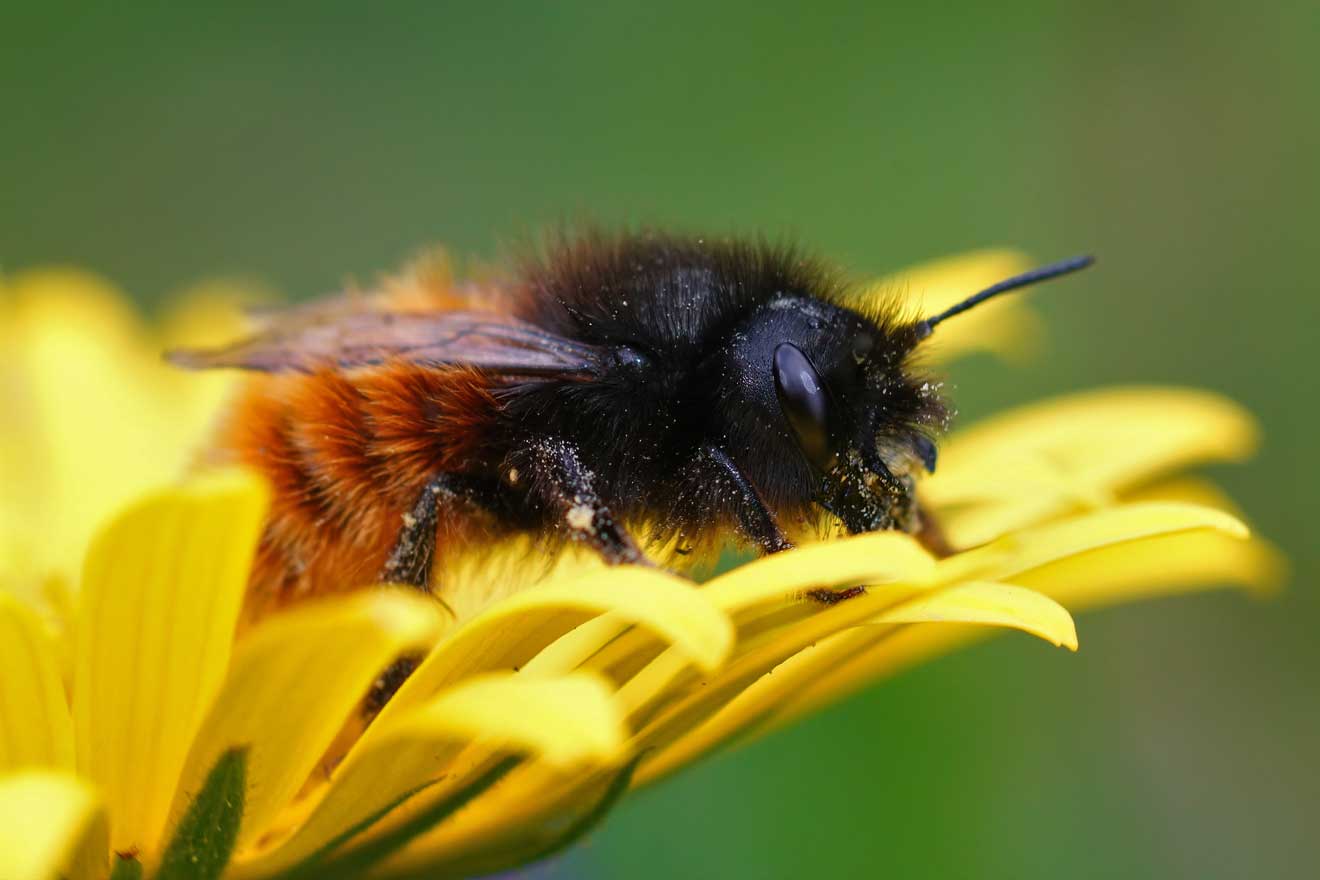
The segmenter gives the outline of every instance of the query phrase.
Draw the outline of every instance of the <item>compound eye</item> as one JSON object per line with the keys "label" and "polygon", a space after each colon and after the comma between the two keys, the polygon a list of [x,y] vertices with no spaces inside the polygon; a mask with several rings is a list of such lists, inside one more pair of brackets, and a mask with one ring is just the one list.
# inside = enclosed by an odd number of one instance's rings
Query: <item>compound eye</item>
{"label": "compound eye", "polygon": [[782,343],[775,349],[773,361],[776,390],[781,408],[795,435],[800,448],[814,466],[823,471],[828,471],[834,462],[829,442],[828,415],[828,394],[818,373],[804,353],[791,343]]}

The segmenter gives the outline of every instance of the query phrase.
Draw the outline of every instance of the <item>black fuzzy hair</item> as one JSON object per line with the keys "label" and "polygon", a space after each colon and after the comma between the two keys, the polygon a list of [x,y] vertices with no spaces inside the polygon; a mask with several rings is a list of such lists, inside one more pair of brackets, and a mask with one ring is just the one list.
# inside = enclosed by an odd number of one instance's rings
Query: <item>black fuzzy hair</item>
{"label": "black fuzzy hair", "polygon": [[778,340],[797,341],[822,362],[840,360],[836,348],[861,331],[876,341],[865,386],[847,400],[866,411],[847,414],[853,434],[866,430],[901,457],[921,434],[929,438],[943,427],[944,408],[928,384],[908,370],[915,338],[892,298],[866,304],[861,311],[840,275],[788,243],[646,233],[614,236],[593,232],[575,238],[559,237],[537,258],[524,260],[515,309],[520,317],[553,334],[609,352],[592,382],[548,380],[518,382],[502,394],[506,441],[491,452],[512,452],[535,433],[564,438],[578,446],[604,500],[627,520],[648,520],[661,540],[680,534],[689,541],[728,523],[733,490],[701,454],[707,444],[725,447],[765,502],[790,528],[819,521],[820,477],[803,458],[776,402],[767,353]]}
{"label": "black fuzzy hair", "polygon": [[833,270],[789,241],[677,235],[647,230],[634,234],[612,234],[593,229],[577,234],[562,233],[551,239],[542,254],[523,257],[522,272],[524,317],[555,333],[589,342],[651,341],[657,350],[675,348],[685,352],[727,329],[729,324],[779,294],[794,293],[837,302],[847,298],[847,286]]}

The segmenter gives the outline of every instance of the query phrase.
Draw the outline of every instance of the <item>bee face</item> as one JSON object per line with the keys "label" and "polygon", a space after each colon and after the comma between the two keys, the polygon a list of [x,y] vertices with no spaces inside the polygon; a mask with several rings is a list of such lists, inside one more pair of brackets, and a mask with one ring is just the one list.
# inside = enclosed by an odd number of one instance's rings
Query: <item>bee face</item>
{"label": "bee face", "polygon": [[916,338],[904,328],[883,327],[848,309],[810,297],[786,297],[766,304],[736,334],[722,364],[730,378],[723,402],[737,428],[739,407],[747,407],[779,442],[765,453],[798,478],[765,482],[806,487],[809,498],[783,500],[816,503],[840,518],[849,532],[915,527],[913,488],[917,472],[934,467],[934,445],[929,435],[942,429],[946,413],[933,383],[914,378],[906,362]]}

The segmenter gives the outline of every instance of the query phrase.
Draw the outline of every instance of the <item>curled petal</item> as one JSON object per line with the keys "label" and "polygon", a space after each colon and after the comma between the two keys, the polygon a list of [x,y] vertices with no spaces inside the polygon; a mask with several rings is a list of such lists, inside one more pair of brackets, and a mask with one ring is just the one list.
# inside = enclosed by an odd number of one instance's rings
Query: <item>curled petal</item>
{"label": "curled petal", "polygon": [[[910,536],[891,531],[850,537],[760,558],[704,583],[700,593],[729,616],[736,625],[739,644],[745,647],[761,634],[816,614],[822,607],[808,593],[853,588],[863,584],[881,588],[870,601],[892,604],[922,589],[936,571],[935,559]],[[654,644],[646,644],[633,633],[625,633],[603,646],[591,659],[591,666],[622,682],[637,676],[625,686],[622,696],[631,711],[652,703],[679,675],[693,672],[682,654],[672,651],[661,653]]]}
{"label": "curled petal", "polygon": [[713,675],[699,678],[679,664],[671,652],[662,653],[621,687],[618,698],[628,709],[633,726],[640,728],[636,743],[637,749],[662,748],[714,713],[749,685],[803,649],[838,632],[856,626],[923,593],[926,588],[904,583],[873,585],[867,593],[826,608],[781,628],[765,632],[750,640],[731,661]]}
{"label": "curled petal", "polygon": [[1044,594],[1015,585],[994,582],[972,581],[915,598],[877,616],[871,623],[879,625],[896,624],[958,623],[1015,628],[1034,635],[1057,646],[1076,651],[1078,646],[1076,630],[1072,617],[1064,607]]}
{"label": "curled petal", "polygon": [[546,858],[596,826],[632,784],[634,769],[643,756],[635,756],[626,764],[570,774],[545,764],[529,763],[516,768],[500,785],[452,821],[418,836],[384,863],[380,873],[383,878],[484,876]]}
{"label": "curled petal", "polygon": [[773,606],[788,602],[803,602],[805,594],[813,590],[855,586],[861,584],[920,583],[930,579],[935,570],[934,558],[909,536],[896,532],[880,532],[844,538],[826,543],[805,546],[788,553],[775,554],[755,560],[707,582],[703,589],[713,602],[740,620],[768,604]]}
{"label": "curled petal", "polygon": [[498,603],[444,639],[387,704],[358,747],[362,747],[394,718],[468,675],[496,669],[521,668],[549,644],[597,615],[609,615],[606,628],[633,622],[702,668],[714,668],[725,658],[733,643],[733,629],[726,615],[688,581],[653,569],[622,566],[598,571],[581,578],[534,587]]}
{"label": "curled petal", "polygon": [[[874,650],[882,653],[891,640],[905,633],[943,629],[929,624],[965,624],[967,629],[1010,627],[1029,632],[1054,644],[1076,650],[1076,633],[1071,616],[1060,604],[1032,590],[1001,583],[969,582],[924,592],[859,621],[863,625],[835,629],[827,635],[807,641],[790,629],[780,637],[789,647],[799,649],[736,692],[705,721],[690,728],[643,765],[638,775],[639,784],[657,779],[742,734],[765,725],[819,679],[863,652]],[[714,681],[705,688],[719,687]]]}
{"label": "curled petal", "polygon": [[[295,864],[315,855],[347,829],[356,828],[434,784],[435,792],[426,792],[426,798],[442,798],[447,791],[491,766],[496,754],[510,752],[534,756],[559,769],[619,763],[627,754],[628,735],[611,689],[603,680],[587,674],[550,678],[490,674],[469,679],[397,719],[368,745],[353,752],[338,769],[325,796],[300,828],[274,850],[253,857],[244,868],[245,874],[260,876]],[[395,811],[388,820],[394,824],[424,806],[410,804],[413,810]],[[478,744],[477,753],[460,760],[465,745]]]}
{"label": "curled petal", "polygon": [[[1266,590],[1277,583],[1283,569],[1278,553],[1264,542],[1210,529],[1151,534],[1061,557],[1015,575],[1016,583],[1039,592],[1076,611],[1145,598],[1203,589],[1210,584],[1234,585]],[[984,628],[958,625],[932,625],[906,628],[879,643],[841,658],[798,692],[781,709],[776,725],[796,718],[861,687],[984,636]]]}

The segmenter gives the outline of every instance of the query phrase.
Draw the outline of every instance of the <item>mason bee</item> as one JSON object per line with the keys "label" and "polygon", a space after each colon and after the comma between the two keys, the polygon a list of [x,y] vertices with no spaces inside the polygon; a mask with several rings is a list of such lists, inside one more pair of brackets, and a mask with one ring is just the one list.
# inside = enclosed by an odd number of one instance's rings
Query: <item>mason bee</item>
{"label": "mason bee", "polygon": [[[850,304],[850,288],[833,273],[789,246],[645,233],[564,239],[499,283],[456,283],[440,274],[414,273],[369,296],[335,298],[278,314],[264,331],[226,348],[172,352],[174,362],[193,368],[236,368],[263,373],[244,389],[218,432],[215,455],[259,470],[274,486],[274,500],[258,552],[250,594],[257,606],[273,607],[303,596],[385,582],[410,584],[444,598],[444,583],[432,583],[436,558],[515,533],[538,535],[549,545],[580,541],[610,563],[671,563],[677,554],[710,550],[731,538],[770,554],[831,523],[851,533],[902,528],[938,548],[938,527],[922,514],[914,489],[919,472],[936,468],[936,442],[949,417],[937,383],[916,365],[923,343],[942,322],[994,296],[1083,268],[1092,260],[1078,257],[1005,280],[932,317],[905,315],[899,302]],[[847,593],[822,593],[820,601],[836,600]]]}

